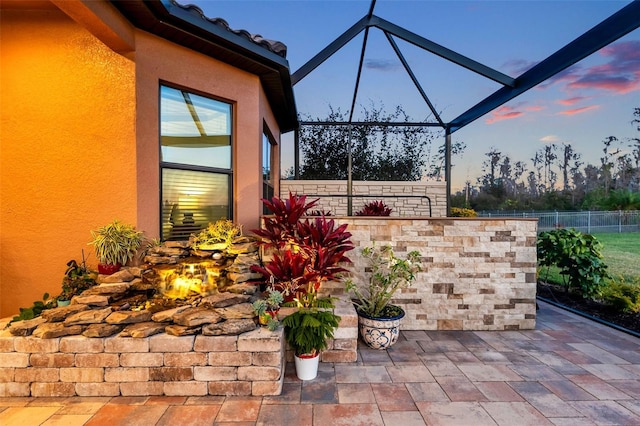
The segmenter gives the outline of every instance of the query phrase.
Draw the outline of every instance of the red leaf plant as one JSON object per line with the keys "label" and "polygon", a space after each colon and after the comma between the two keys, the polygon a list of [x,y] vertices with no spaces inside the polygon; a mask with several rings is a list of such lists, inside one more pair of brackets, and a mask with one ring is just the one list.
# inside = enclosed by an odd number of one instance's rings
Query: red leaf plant
{"label": "red leaf plant", "polygon": [[265,199],[260,199],[274,217],[265,217],[263,228],[251,231],[263,239],[262,244],[268,247],[272,247],[276,249],[280,249],[294,242],[296,224],[306,214],[309,209],[316,206],[319,199],[306,203],[306,195],[297,196],[290,192],[287,201],[274,196],[271,200]]}
{"label": "red leaf plant", "polygon": [[347,223],[335,228],[334,219],[328,220],[324,217],[317,217],[312,221],[306,220],[297,224],[297,241],[303,251],[307,252],[308,256],[312,259],[312,265],[318,273],[319,281],[331,280],[335,278],[338,273],[348,271],[339,265],[341,263],[351,263],[350,259],[345,254],[346,252],[355,249],[350,239],[352,234],[346,231]]}
{"label": "red leaf plant", "polygon": [[272,260],[263,267],[257,266],[251,266],[252,271],[262,274],[269,282],[272,288],[281,292],[286,299],[291,299],[299,292],[306,288],[307,284],[316,280],[317,276],[316,272],[310,267],[310,259],[301,252],[295,253],[290,250],[286,250],[281,255],[274,253]]}
{"label": "red leaf plant", "polygon": [[392,209],[387,206],[383,201],[379,200],[380,201],[374,201],[364,204],[360,211],[355,213],[356,216],[390,216]]}
{"label": "red leaf plant", "polygon": [[290,193],[286,202],[274,196],[271,201],[264,199],[262,201],[275,217],[265,217],[263,229],[251,230],[262,239],[261,244],[275,250],[272,260],[263,267],[253,266],[252,270],[261,274],[274,288],[288,294],[304,293],[310,282],[317,291],[323,281],[335,279],[339,273],[348,271],[339,264],[351,262],[345,253],[354,248],[350,239],[352,234],[346,231],[347,223],[336,227],[334,220],[328,220],[323,216],[300,221],[301,217],[306,215],[308,210],[316,205],[318,200],[306,203],[306,195],[298,196]]}

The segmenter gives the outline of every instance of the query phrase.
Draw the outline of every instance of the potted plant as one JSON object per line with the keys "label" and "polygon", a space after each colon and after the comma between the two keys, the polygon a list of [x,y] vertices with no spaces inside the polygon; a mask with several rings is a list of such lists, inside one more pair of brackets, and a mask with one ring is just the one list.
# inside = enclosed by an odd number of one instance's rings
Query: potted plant
{"label": "potted plant", "polygon": [[285,303],[285,306],[293,306],[299,308],[282,320],[285,333],[285,339],[293,351],[297,377],[302,380],[313,380],[317,375],[320,351],[327,349],[327,339],[333,338],[334,331],[338,326],[341,318],[333,312],[335,298],[327,297],[319,298],[313,283],[309,283],[306,292],[300,292],[298,297],[293,302]]}
{"label": "potted plant", "polygon": [[96,274],[88,269],[84,260],[84,252],[83,255],[83,261],[80,266],[75,260],[70,260],[67,264],[67,268],[62,283],[62,293],[56,298],[58,306],[65,306],[69,304],[73,296],[81,294],[84,291],[96,285]]}
{"label": "potted plant", "polygon": [[93,239],[89,244],[94,246],[95,252],[99,262],[98,267],[99,274],[112,274],[118,271],[120,267],[132,259],[141,245],[143,240],[143,233],[135,229],[134,225],[125,224],[115,219],[113,222],[95,230],[91,230],[91,234]]}
{"label": "potted plant", "polygon": [[353,301],[358,314],[360,335],[368,346],[377,349],[386,349],[397,341],[401,319],[406,315],[401,307],[390,303],[395,292],[399,289],[409,287],[421,270],[420,255],[419,251],[410,251],[403,260],[395,255],[391,246],[387,245],[378,247],[374,246],[362,248],[362,255],[367,262],[370,275],[368,285],[358,286],[350,278],[346,282],[346,290],[354,295]]}
{"label": "potted plant", "polygon": [[255,312],[261,325],[265,325],[268,329],[273,331],[279,326],[278,313],[283,302],[283,296],[280,291],[270,288],[267,290],[268,296],[264,299],[257,299],[252,305]]}

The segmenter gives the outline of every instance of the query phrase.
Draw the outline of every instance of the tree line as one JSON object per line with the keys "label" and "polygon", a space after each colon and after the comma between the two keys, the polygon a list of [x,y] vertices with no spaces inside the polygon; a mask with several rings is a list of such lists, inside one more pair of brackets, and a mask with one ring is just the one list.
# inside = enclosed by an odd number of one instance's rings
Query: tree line
{"label": "tree line", "polygon": [[[467,181],[465,189],[452,196],[452,206],[471,208],[478,210],[563,210],[592,209],[611,210],[640,209],[640,137],[620,139],[614,136],[608,136],[603,142],[601,156],[596,164],[584,163],[581,155],[570,143],[548,144],[539,149],[531,159],[531,167],[523,160],[514,161],[510,156],[492,147],[485,155],[485,159],[482,164],[482,174],[473,185]],[[635,108],[631,123],[640,135],[640,108]]]}
{"label": "tree line", "polygon": [[[451,206],[481,210],[517,210],[640,209],[640,137],[619,139],[610,135],[603,141],[601,158],[596,164],[585,163],[581,155],[570,143],[548,144],[540,148],[528,162],[492,148],[486,153],[482,166],[482,175],[474,182],[468,181],[464,189],[452,195]],[[389,114],[383,106],[372,103],[367,107],[363,107],[363,124],[343,125],[328,125],[323,123],[348,122],[348,114],[330,106],[328,116],[315,121],[300,127],[299,137],[302,160],[298,178],[305,180],[347,180],[349,148],[351,152],[352,179],[367,181],[415,181],[425,179],[443,180],[445,155],[443,143],[434,148],[435,131],[428,127],[411,125],[412,120],[400,105]],[[464,153],[467,144],[459,141],[452,143],[452,159]],[[634,108],[631,123],[640,136],[640,108]],[[293,168],[285,173],[284,179],[293,179]],[[391,126],[387,123],[407,123],[401,126]]]}

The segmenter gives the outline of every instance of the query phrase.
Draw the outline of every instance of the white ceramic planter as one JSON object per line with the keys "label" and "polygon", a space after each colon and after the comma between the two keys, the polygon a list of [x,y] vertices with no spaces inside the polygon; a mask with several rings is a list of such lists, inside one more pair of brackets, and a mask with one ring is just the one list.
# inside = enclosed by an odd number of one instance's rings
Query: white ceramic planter
{"label": "white ceramic planter", "polygon": [[316,378],[320,359],[319,352],[315,356],[311,357],[305,357],[307,356],[300,357],[295,354],[295,365],[297,377],[301,380],[311,380]]}
{"label": "white ceramic planter", "polygon": [[359,331],[362,338],[369,347],[376,349],[384,350],[391,346],[397,341],[399,334],[399,327],[402,319],[406,313],[401,309],[402,313],[396,317],[388,318],[374,318],[358,313]]}

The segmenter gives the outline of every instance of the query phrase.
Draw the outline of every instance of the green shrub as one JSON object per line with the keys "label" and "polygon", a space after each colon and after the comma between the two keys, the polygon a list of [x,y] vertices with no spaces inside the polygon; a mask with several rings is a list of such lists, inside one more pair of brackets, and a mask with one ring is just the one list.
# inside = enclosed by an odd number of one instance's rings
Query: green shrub
{"label": "green shrub", "polygon": [[612,281],[602,289],[601,299],[605,303],[612,306],[616,311],[629,312],[640,312],[640,279],[636,279],[637,283],[628,283],[622,277],[618,280]]}
{"label": "green shrub", "polygon": [[18,321],[27,320],[33,319],[41,315],[42,311],[56,307],[56,301],[54,298],[50,298],[48,293],[44,293],[42,301],[34,301],[33,306],[26,308],[19,308],[20,313],[12,318],[12,320],[7,324],[7,328],[11,323]]}
{"label": "green shrub", "polygon": [[235,238],[242,235],[242,227],[234,224],[231,220],[225,219],[221,219],[213,223],[209,223],[208,226],[197,234],[192,235],[193,239],[193,246],[196,248],[206,247],[218,244],[223,244],[228,248],[232,243]]}
{"label": "green shrub", "polygon": [[451,207],[451,217],[477,217],[477,213],[475,210],[468,208]]}
{"label": "green shrub", "polygon": [[560,273],[563,277],[563,284],[566,290],[576,290],[585,298],[593,298],[598,295],[605,284],[605,278],[608,278],[607,267],[603,260],[602,252],[602,244],[592,235],[582,233],[573,229],[558,229],[540,233],[537,242],[537,252],[539,266],[556,266],[562,269]]}

